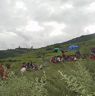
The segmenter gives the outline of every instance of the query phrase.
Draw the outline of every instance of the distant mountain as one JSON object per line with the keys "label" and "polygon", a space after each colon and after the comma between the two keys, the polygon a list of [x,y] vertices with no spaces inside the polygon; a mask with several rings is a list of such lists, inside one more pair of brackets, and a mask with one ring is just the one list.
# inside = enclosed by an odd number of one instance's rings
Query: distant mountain
{"label": "distant mountain", "polygon": [[91,47],[95,47],[95,32],[94,34],[86,35],[81,36],[73,39],[66,42],[56,44],[41,48],[37,49],[33,49],[29,48],[31,49],[27,48],[18,48],[14,49],[2,50],[0,52],[0,59],[11,57],[20,56],[18,55],[26,54],[33,51],[39,51],[37,52],[41,51],[42,53],[43,49],[45,53],[46,52],[50,51],[54,48],[57,47],[61,48],[65,48],[70,45],[72,44],[76,44],[81,46],[82,48],[82,50],[86,51]]}
{"label": "distant mountain", "polygon": [[64,43],[74,43],[87,41],[93,39],[95,39],[95,32],[94,34],[86,35],[84,35],[80,37],[75,38]]}
{"label": "distant mountain", "polygon": [[33,49],[23,48],[18,48],[14,49],[2,50],[0,52],[0,59],[11,57],[13,57],[23,54],[27,53]]}
{"label": "distant mountain", "polygon": [[95,33],[93,34],[87,35],[83,35],[79,37],[75,38],[65,42],[59,43],[49,46],[46,47],[63,47],[63,45],[69,45],[74,44],[78,44],[92,40],[95,40]]}

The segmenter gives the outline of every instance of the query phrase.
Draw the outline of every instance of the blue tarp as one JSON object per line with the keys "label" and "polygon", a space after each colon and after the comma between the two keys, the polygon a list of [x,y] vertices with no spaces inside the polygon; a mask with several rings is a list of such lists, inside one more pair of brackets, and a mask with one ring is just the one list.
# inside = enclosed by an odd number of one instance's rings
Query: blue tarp
{"label": "blue tarp", "polygon": [[68,50],[71,51],[75,51],[79,49],[80,47],[77,45],[72,45],[68,47]]}

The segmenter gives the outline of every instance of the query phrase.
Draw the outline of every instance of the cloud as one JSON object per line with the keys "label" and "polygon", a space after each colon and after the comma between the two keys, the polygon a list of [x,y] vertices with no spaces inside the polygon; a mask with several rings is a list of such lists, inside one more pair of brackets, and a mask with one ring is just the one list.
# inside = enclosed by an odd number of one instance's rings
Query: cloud
{"label": "cloud", "polygon": [[[47,44],[53,44],[56,42],[52,39],[58,38],[58,37],[63,35],[64,34],[63,29],[65,28],[65,24],[61,23],[53,22],[55,21],[49,22],[45,22],[40,25],[39,24],[37,21],[32,21],[29,25],[30,27],[31,24],[32,22],[33,26],[31,26],[33,28],[27,28],[28,24],[24,27],[20,29],[18,28],[15,33],[19,36],[21,36],[24,40],[25,38],[25,42],[26,40],[29,45],[30,43],[34,45],[34,47],[37,47],[35,48],[40,47],[47,46]],[[58,43],[60,40],[59,38],[59,40]]]}
{"label": "cloud", "polygon": [[71,9],[73,8],[73,5],[68,3],[66,4],[64,4],[59,7],[64,10]]}
{"label": "cloud", "polygon": [[90,34],[95,33],[95,24],[91,24],[93,25],[89,25],[83,29],[85,30],[83,31],[90,33]]}
{"label": "cloud", "polygon": [[[20,37],[15,34],[16,33],[10,32],[5,32],[3,33],[4,32],[0,33],[0,40],[1,46],[0,46],[2,50],[4,47],[4,50],[6,46],[7,49],[14,48],[18,47],[17,46],[18,44],[18,46],[23,44],[24,43],[23,39],[19,38]],[[20,39],[21,39],[21,40],[20,41]]]}
{"label": "cloud", "polygon": [[85,8],[85,11],[88,13],[93,13],[94,12],[95,14],[95,2],[91,2],[93,3],[90,3],[88,7]]}
{"label": "cloud", "polygon": [[94,9],[95,1],[93,0],[0,0],[1,1],[0,6],[0,46],[1,44],[0,49],[14,48],[19,46],[20,45],[23,47],[28,47],[33,46],[37,48],[38,47],[47,46],[47,45],[66,41],[75,37],[77,37],[85,34],[94,33],[95,21],[95,7]]}
{"label": "cloud", "polygon": [[57,37],[61,35],[63,35],[63,29],[67,26],[63,23],[58,23],[53,21],[51,22],[45,22],[43,25],[49,28],[52,27],[52,31],[51,29],[49,36],[52,37],[56,37],[57,35]]}

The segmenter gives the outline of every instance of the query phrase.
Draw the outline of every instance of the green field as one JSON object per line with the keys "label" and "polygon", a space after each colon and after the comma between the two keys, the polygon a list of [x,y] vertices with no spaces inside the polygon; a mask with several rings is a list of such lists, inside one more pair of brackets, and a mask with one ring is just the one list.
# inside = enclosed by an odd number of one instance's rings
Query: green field
{"label": "green field", "polygon": [[[3,65],[11,64],[12,66],[10,71],[9,78],[7,81],[0,81],[0,96],[95,96],[95,61],[90,60],[89,58],[83,59],[79,59],[78,61],[74,62],[65,62],[57,64],[54,64],[50,62],[50,58],[58,54],[52,52],[55,47],[62,48],[66,49],[69,45],[76,44],[80,46],[80,52],[83,54],[89,55],[90,53],[90,48],[95,47],[95,40],[92,34],[88,36],[80,37],[80,41],[77,41],[77,39],[72,40],[68,42],[64,43],[57,44],[38,49],[24,49],[20,48],[13,50],[1,51],[1,55],[0,63],[5,64]],[[21,64],[24,62],[31,62],[31,61],[39,66],[42,65],[42,69],[37,71],[31,70],[32,71],[28,71],[22,76],[20,72]],[[6,54],[7,52],[7,56]]]}

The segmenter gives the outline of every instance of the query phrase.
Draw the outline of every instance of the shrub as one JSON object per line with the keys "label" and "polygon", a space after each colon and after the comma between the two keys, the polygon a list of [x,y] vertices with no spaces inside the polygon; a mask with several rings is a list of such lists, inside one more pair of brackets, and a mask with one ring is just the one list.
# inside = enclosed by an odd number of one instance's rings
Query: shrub
{"label": "shrub", "polygon": [[47,90],[45,88],[46,82],[45,81],[45,77],[43,76],[40,80],[37,78],[35,78],[35,81],[27,79],[25,76],[17,77],[12,73],[10,75],[10,79],[7,81],[0,81],[0,96],[47,96]]}
{"label": "shrub", "polygon": [[76,63],[74,69],[71,70],[70,74],[63,73],[63,72],[59,70],[58,72],[59,72],[62,77],[63,82],[65,82],[67,86],[68,90],[70,90],[74,92],[77,92],[75,93],[79,96],[95,96],[92,94],[95,94],[95,84],[93,83],[95,83],[92,78],[89,72],[85,67],[83,64],[78,63],[77,65]]}

